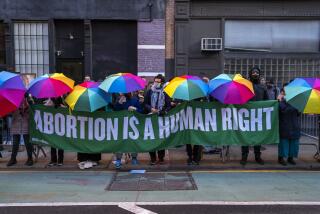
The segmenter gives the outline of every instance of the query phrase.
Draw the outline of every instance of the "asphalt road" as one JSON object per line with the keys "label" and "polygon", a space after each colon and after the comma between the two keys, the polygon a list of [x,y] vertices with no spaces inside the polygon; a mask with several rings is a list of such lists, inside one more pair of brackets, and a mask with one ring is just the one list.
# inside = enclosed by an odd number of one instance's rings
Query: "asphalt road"
{"label": "asphalt road", "polygon": [[[272,214],[276,213],[283,214],[320,214],[320,206],[306,205],[308,206],[300,205],[231,205],[153,205],[147,206],[138,206],[154,213],[167,214],[177,213],[182,214],[218,214],[222,213],[227,214],[255,214],[259,213],[268,214]],[[63,214],[73,213],[78,214],[109,214],[107,213],[119,214],[134,213],[123,209],[117,206],[64,206],[46,207],[42,206],[40,207],[0,207],[0,214]]]}

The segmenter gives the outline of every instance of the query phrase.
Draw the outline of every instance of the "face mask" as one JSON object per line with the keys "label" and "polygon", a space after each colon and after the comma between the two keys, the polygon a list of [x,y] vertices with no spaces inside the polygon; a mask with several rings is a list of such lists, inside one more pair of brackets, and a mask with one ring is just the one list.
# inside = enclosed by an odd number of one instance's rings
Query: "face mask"
{"label": "face mask", "polygon": [[161,83],[159,83],[155,82],[154,85],[155,88],[160,88],[161,87]]}

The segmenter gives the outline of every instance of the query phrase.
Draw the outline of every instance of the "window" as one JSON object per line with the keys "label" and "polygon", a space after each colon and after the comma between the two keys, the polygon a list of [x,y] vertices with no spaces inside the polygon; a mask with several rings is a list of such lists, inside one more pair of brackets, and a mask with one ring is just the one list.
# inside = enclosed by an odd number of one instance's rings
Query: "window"
{"label": "window", "polygon": [[270,20],[232,20],[226,21],[225,30],[225,50],[232,50],[276,52],[319,52],[320,29],[319,31],[320,21],[288,20],[276,20],[278,21]]}
{"label": "window", "polygon": [[2,23],[0,23],[0,64],[5,64],[6,62],[5,58],[6,58],[5,52],[6,54],[5,45],[5,33],[4,24]]}
{"label": "window", "polygon": [[38,75],[42,75],[49,72],[49,53],[48,28],[48,24],[45,22],[18,22],[14,24],[14,38],[15,60],[15,66],[16,72],[25,73],[37,73]]}

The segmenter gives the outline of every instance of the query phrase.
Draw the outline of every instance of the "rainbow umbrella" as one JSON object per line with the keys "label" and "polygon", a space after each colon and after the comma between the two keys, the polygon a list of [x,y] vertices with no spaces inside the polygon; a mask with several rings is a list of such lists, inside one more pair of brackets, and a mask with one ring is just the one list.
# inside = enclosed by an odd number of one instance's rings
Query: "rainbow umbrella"
{"label": "rainbow umbrella", "polygon": [[1,71],[0,74],[0,117],[2,117],[14,111],[20,106],[25,94],[26,90],[26,89],[20,76],[16,74],[5,71]]}
{"label": "rainbow umbrella", "polygon": [[221,103],[228,104],[243,104],[249,101],[254,95],[254,91],[252,83],[248,80],[244,78],[239,74],[220,74],[220,75],[209,81],[209,94],[213,97],[220,101]]}
{"label": "rainbow umbrella", "polygon": [[139,77],[130,73],[119,73],[108,76],[104,81],[103,81],[99,87],[100,88],[109,93],[128,93],[139,90],[144,89],[146,85],[146,81]]}
{"label": "rainbow umbrella", "polygon": [[191,100],[207,96],[208,89],[208,85],[204,82],[198,77],[197,76],[183,75],[185,76],[176,77],[170,81],[168,85],[164,88],[164,91],[172,98],[184,100]]}
{"label": "rainbow umbrella", "polygon": [[312,114],[320,114],[320,79],[318,78],[297,78],[285,87],[285,93],[286,93],[285,97],[288,103],[300,111],[300,112]]}
{"label": "rainbow umbrella", "polygon": [[106,93],[106,92],[99,88],[99,83],[88,81],[90,82],[85,82],[74,87],[73,91],[67,96],[65,100],[71,109],[77,111],[81,111],[92,112],[98,109],[108,105],[111,101],[111,95]]}
{"label": "rainbow umbrella", "polygon": [[28,93],[37,98],[50,98],[59,97],[71,91],[72,91],[74,85],[74,81],[71,79],[65,76],[61,73],[54,73],[52,74],[46,74],[33,80],[30,84],[30,85],[28,89]]}

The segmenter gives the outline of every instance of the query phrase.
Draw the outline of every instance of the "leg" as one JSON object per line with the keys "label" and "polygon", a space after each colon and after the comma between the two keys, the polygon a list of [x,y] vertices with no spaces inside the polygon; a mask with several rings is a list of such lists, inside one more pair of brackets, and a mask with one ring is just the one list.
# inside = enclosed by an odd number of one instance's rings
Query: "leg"
{"label": "leg", "polygon": [[289,142],[289,148],[288,163],[293,164],[291,165],[296,165],[296,161],[295,163],[294,158],[297,158],[298,157],[299,145],[299,139],[294,139],[292,140],[288,140]]}
{"label": "leg", "polygon": [[16,158],[18,152],[20,141],[20,135],[13,135],[13,139],[12,152],[10,161],[7,164],[7,166],[11,166],[17,163]]}
{"label": "leg", "polygon": [[123,154],[124,153],[116,153],[116,160],[115,167],[118,169],[120,169],[122,164],[121,161]]}
{"label": "leg", "polygon": [[299,157],[298,156],[299,148],[299,139],[292,139],[294,140],[290,140],[289,143],[289,153],[288,157],[295,158]]}
{"label": "leg", "polygon": [[139,154],[135,153],[131,153],[132,160],[131,161],[132,166],[133,165],[137,165],[138,164],[137,155]]}
{"label": "leg", "polygon": [[55,148],[51,147],[51,161],[49,162],[54,163],[56,164],[57,162],[57,150]]}
{"label": "leg", "polygon": [[190,144],[186,144],[186,149],[188,157],[187,162],[188,165],[192,165],[192,145]]}
{"label": "leg", "polygon": [[161,165],[164,161],[165,154],[165,150],[159,150],[157,151],[158,155],[159,162]]}
{"label": "leg", "polygon": [[247,159],[249,151],[249,147],[247,146],[242,146],[241,149],[242,154],[242,158],[240,162],[240,164],[245,165],[247,163]]}
{"label": "leg", "polygon": [[199,145],[194,145],[193,148],[193,161],[196,161],[194,162],[199,163],[200,159],[200,154],[201,156],[200,151],[201,146]]}
{"label": "leg", "polygon": [[121,161],[123,154],[124,153],[116,153],[116,159]]}
{"label": "leg", "polygon": [[33,145],[31,144],[29,138],[30,140],[30,136],[27,134],[25,135],[23,135],[23,137],[25,145],[27,152],[28,159],[27,160],[25,164],[25,165],[32,166],[33,164],[32,154],[33,152]]}
{"label": "leg", "polygon": [[156,163],[156,151],[152,152],[149,152],[150,157],[151,161],[150,159],[150,164],[153,165]]}
{"label": "leg", "polygon": [[259,145],[255,146],[254,147],[255,159],[257,163],[261,164],[262,166],[264,163],[264,162],[261,157],[261,146]]}
{"label": "leg", "polygon": [[58,149],[58,164],[62,164],[64,159],[64,150],[60,149]]}
{"label": "leg", "polygon": [[289,140],[285,139],[281,138],[283,139],[280,139],[280,143],[278,145],[278,156],[281,158],[287,158],[289,153]]}

